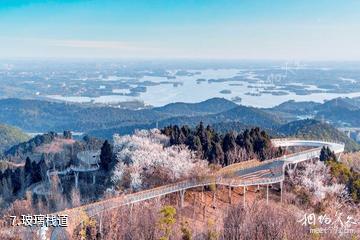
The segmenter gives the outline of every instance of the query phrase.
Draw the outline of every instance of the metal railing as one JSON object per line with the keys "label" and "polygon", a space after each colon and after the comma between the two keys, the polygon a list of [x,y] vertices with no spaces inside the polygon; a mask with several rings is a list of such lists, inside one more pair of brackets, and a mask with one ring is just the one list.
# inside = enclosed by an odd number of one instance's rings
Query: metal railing
{"label": "metal railing", "polygon": [[[224,185],[234,187],[257,185],[264,185],[276,183],[284,181],[284,166],[288,163],[295,163],[318,157],[320,153],[322,146],[327,145],[334,151],[340,152],[344,151],[344,144],[333,143],[324,141],[305,140],[295,139],[272,139],[274,145],[281,146],[319,146],[315,148],[261,162],[257,161],[251,161],[247,163],[236,164],[223,170],[221,170],[217,173],[209,176],[199,177],[142,191],[112,198],[93,203],[76,208],[74,208],[62,211],[62,213],[71,214],[77,219],[78,211],[86,211],[89,216],[93,216],[101,212],[122,206],[151,199],[172,193],[186,190],[192,188],[216,184],[217,185]],[[255,173],[253,178],[245,178],[241,179],[242,175],[268,170],[270,172],[258,175],[258,177]]]}
{"label": "metal railing", "polygon": [[[272,141],[280,146],[287,146],[290,144],[301,146],[307,146],[313,144],[313,146],[321,146],[317,148],[311,149],[261,162],[257,161],[251,161],[247,163],[239,163],[220,171],[216,175],[205,177],[202,179],[192,179],[147,190],[118,197],[87,205],[85,209],[88,213],[102,211],[104,211],[99,209],[106,209],[134,203],[158,197],[172,193],[181,191],[201,186],[212,185],[212,184],[232,186],[233,187],[238,186],[263,185],[280,182],[284,180],[284,176],[283,167],[285,163],[294,163],[314,158],[319,156],[322,146],[327,145],[333,150],[342,151],[344,150],[344,145],[342,144],[323,141],[296,139],[273,139]],[[263,178],[248,180],[232,178],[231,177],[241,176],[247,172],[254,172],[266,169],[277,169],[275,176]]]}

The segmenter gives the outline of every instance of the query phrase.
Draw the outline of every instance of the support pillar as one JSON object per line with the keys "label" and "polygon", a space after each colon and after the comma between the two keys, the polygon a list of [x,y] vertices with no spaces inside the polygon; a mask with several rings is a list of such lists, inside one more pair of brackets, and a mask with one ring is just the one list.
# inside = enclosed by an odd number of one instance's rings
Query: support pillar
{"label": "support pillar", "polygon": [[60,191],[63,192],[64,191],[63,186],[63,185],[60,178],[58,178],[59,180]]}
{"label": "support pillar", "polygon": [[93,179],[92,183],[95,184],[96,182],[96,175],[94,173],[93,178]]}
{"label": "support pillar", "polygon": [[201,199],[202,203],[204,200],[204,186],[202,186]]}
{"label": "support pillar", "polygon": [[295,163],[294,167],[294,171],[295,171],[297,167],[297,163]]}
{"label": "support pillar", "polygon": [[100,213],[100,218],[99,229],[100,237],[104,236],[103,235],[103,226],[102,228],[103,224],[103,213]]}
{"label": "support pillar", "polygon": [[257,190],[255,191],[259,192],[260,190],[260,185],[257,185]]}
{"label": "support pillar", "polygon": [[128,214],[129,215],[127,219],[129,225],[133,224],[132,223],[133,217],[132,219],[133,213],[133,203],[131,203],[128,210],[129,211]]}
{"label": "support pillar", "polygon": [[204,203],[203,210],[203,220],[207,219],[206,218],[206,206]]}
{"label": "support pillar", "polygon": [[75,176],[75,187],[78,188],[79,172],[74,172]]}
{"label": "support pillar", "polygon": [[283,200],[283,181],[281,181],[280,184],[280,192],[281,190],[280,195],[280,200],[282,204]]}
{"label": "support pillar", "polygon": [[269,186],[267,183],[266,188],[266,204],[268,204],[269,200]]}
{"label": "support pillar", "polygon": [[216,188],[213,193],[213,202],[212,203],[213,207],[216,207]]}
{"label": "support pillar", "polygon": [[180,192],[180,207],[183,208],[184,204],[184,202],[185,190],[180,190],[179,194]]}
{"label": "support pillar", "polygon": [[243,192],[243,205],[245,208],[246,201],[246,197],[245,196],[246,192],[246,188],[244,185]]}
{"label": "support pillar", "polygon": [[130,203],[130,218],[132,216],[133,208],[133,204],[134,206],[133,202],[131,205]]}
{"label": "support pillar", "polygon": [[337,157],[337,162],[340,162],[341,161],[341,157],[342,153],[340,151],[338,158]]}
{"label": "support pillar", "polygon": [[49,172],[51,170],[47,170],[46,174],[49,182],[51,183],[51,178]]}
{"label": "support pillar", "polygon": [[192,208],[193,207],[192,219],[193,218],[195,217],[196,205],[195,207],[196,203],[196,194],[194,194],[193,204]]}
{"label": "support pillar", "polygon": [[229,203],[232,204],[232,199],[231,190],[231,186],[230,184],[228,188],[230,189],[228,189],[229,191],[228,190]]}

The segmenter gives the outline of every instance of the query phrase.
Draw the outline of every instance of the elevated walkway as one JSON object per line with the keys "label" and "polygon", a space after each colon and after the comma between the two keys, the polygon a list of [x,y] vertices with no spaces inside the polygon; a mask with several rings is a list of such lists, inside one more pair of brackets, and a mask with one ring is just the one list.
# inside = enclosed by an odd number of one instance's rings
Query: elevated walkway
{"label": "elevated walkway", "polygon": [[[319,157],[322,146],[327,146],[338,155],[344,151],[344,144],[325,141],[306,140],[298,139],[273,139],[272,142],[275,147],[287,147],[291,146],[314,147],[311,149],[261,162],[252,160],[247,162],[234,164],[224,168],[214,175],[186,180],[176,183],[170,184],[147,190],[108,199],[79,207],[62,211],[58,214],[67,214],[69,217],[69,227],[65,229],[59,228],[54,229],[51,239],[55,239],[63,231],[72,232],[74,227],[81,222],[80,216],[80,212],[84,211],[90,216],[94,216],[104,211],[107,211],[122,206],[136,203],[163,196],[172,193],[179,192],[181,197],[181,202],[183,202],[185,191],[188,189],[213,185],[221,185],[228,186],[230,191],[232,187],[244,187],[244,204],[246,187],[251,186],[266,186],[267,192],[267,202],[268,200],[268,190],[269,184],[280,183],[282,189],[282,183],[284,180],[285,166],[289,164],[294,164]],[[281,200],[282,198],[282,191],[281,192]]]}

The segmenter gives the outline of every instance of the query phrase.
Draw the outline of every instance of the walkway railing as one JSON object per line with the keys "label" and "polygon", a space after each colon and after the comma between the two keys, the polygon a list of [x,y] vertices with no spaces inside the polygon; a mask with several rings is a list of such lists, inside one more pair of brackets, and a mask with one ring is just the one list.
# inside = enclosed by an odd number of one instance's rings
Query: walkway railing
{"label": "walkway railing", "polygon": [[[279,147],[294,146],[314,146],[315,148],[261,162],[257,161],[250,161],[247,163],[234,164],[234,166],[228,167],[216,174],[209,176],[196,178],[162,186],[151,189],[116,197],[98,202],[63,211],[62,214],[70,214],[74,217],[73,222],[75,223],[79,221],[78,216],[79,211],[86,211],[89,216],[93,216],[104,211],[113,209],[121,206],[143,201],[176,192],[180,192],[192,188],[203,186],[216,184],[229,186],[233,187],[257,185],[266,185],[274,183],[278,183],[284,181],[284,165],[290,163],[295,163],[319,157],[322,146],[327,146],[336,153],[340,153],[344,151],[344,144],[338,143],[333,143],[325,141],[304,140],[294,139],[272,139],[274,145]],[[265,170],[269,170],[269,173],[265,173],[253,178],[247,179],[241,179],[241,175],[254,173]]]}
{"label": "walkway railing", "polygon": [[[111,208],[134,203],[166,195],[171,193],[207,185],[217,184],[224,185],[229,185],[233,187],[238,186],[265,185],[267,184],[280,182],[284,180],[284,172],[278,169],[282,170],[285,163],[294,163],[318,157],[321,151],[321,147],[325,145],[335,150],[340,151],[344,151],[344,145],[342,144],[321,141],[294,139],[274,139],[273,142],[275,146],[286,146],[290,145],[297,146],[306,146],[310,145],[315,146],[321,146],[317,148],[311,149],[296,153],[261,162],[253,160],[248,162],[240,163],[230,167],[226,167],[224,170],[220,170],[219,173],[212,176],[188,180],[151,189],[106,200],[100,202],[87,205],[82,208],[90,214]],[[249,180],[235,179],[237,178],[231,179],[231,175],[236,178],[236,175],[240,176],[247,171],[255,171],[266,169],[277,169],[274,176],[265,178]],[[227,177],[221,177],[221,175],[225,176]]]}

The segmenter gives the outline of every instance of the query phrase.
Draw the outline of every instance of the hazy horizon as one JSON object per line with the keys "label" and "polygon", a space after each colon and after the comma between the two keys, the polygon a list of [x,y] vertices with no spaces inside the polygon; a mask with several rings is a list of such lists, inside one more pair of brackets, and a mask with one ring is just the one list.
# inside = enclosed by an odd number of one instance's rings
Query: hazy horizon
{"label": "hazy horizon", "polygon": [[77,0],[63,1],[47,1],[43,0],[27,1],[3,1],[0,6],[0,59],[9,58],[26,58],[45,59],[49,58],[66,59],[176,59],[229,60],[286,60],[317,61],[360,61],[360,49],[357,45],[360,40],[360,17],[358,13],[360,9],[360,2],[352,0],[340,1],[330,1],[320,0],[315,2],[308,0],[299,2],[279,1],[274,2],[262,1],[236,1],[232,0],[216,1],[158,1],[154,2],[144,1],[81,1]]}

